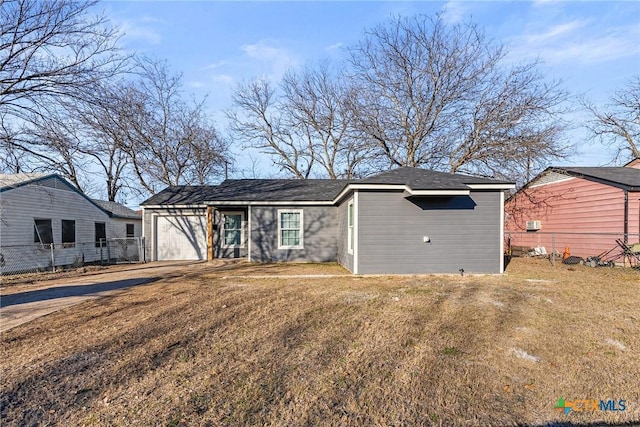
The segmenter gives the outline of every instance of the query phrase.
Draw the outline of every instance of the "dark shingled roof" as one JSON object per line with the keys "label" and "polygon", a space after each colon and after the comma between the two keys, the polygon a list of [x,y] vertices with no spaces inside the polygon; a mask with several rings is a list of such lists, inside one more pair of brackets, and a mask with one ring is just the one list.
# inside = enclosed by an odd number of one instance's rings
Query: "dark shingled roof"
{"label": "dark shingled roof", "polygon": [[512,184],[508,182],[459,174],[451,174],[410,167],[403,167],[363,179],[349,180],[309,179],[305,180],[293,179],[239,179],[227,180],[217,186],[176,186],[168,187],[145,201],[141,205],[196,205],[208,202],[222,201],[229,202],[266,201],[290,201],[295,202],[318,201],[333,201],[348,184],[356,184],[407,185],[413,190],[469,190],[468,184]]}
{"label": "dark shingled roof", "polygon": [[510,184],[510,182],[459,174],[440,172],[411,167],[402,167],[373,176],[356,181],[360,184],[374,184],[407,185],[413,190],[469,190],[468,184]]}
{"label": "dark shingled roof", "polygon": [[128,219],[141,219],[141,214],[121,204],[116,202],[93,199],[91,200],[99,206],[104,210],[111,212],[113,217]]}
{"label": "dark shingled roof", "polygon": [[346,185],[349,181],[345,180],[311,179],[304,180],[298,179],[236,179],[232,180],[226,180],[217,186],[175,186],[169,187],[145,201],[141,205],[195,205],[210,201],[332,201]]}
{"label": "dark shingled roof", "polygon": [[640,169],[629,167],[553,167],[548,169],[551,171],[568,174],[572,176],[583,177],[587,179],[596,180],[600,182],[634,191],[640,191]]}

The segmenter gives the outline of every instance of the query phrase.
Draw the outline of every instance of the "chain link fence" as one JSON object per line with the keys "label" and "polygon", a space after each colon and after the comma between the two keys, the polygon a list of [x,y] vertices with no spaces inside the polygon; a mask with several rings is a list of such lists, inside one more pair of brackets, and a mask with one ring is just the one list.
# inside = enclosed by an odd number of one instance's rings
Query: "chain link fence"
{"label": "chain link fence", "polygon": [[66,268],[75,268],[90,264],[110,264],[146,262],[145,253],[144,237],[136,237],[132,238],[122,238],[102,239],[98,242],[92,242],[65,244],[40,244],[5,246],[0,246],[0,275],[19,274],[34,272],[52,272]]}
{"label": "chain link fence", "polygon": [[640,264],[640,234],[608,233],[547,232],[536,231],[532,232],[517,232],[505,231],[505,247],[508,256],[535,256],[548,258],[554,263],[570,256],[578,263],[586,263],[592,266],[615,265],[622,265],[636,267]]}

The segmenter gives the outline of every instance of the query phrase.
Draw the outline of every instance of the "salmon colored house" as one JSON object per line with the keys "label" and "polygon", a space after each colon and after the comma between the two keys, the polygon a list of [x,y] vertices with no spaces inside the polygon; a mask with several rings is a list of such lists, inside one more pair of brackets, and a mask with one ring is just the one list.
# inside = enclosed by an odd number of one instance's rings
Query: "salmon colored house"
{"label": "salmon colored house", "polygon": [[616,239],[629,243],[637,243],[640,239],[640,158],[622,167],[549,167],[512,196],[505,203],[505,236],[511,239],[511,244],[532,247],[544,247],[548,254],[553,248],[562,255],[565,247],[569,247],[571,255],[583,257],[596,256],[616,247]]}

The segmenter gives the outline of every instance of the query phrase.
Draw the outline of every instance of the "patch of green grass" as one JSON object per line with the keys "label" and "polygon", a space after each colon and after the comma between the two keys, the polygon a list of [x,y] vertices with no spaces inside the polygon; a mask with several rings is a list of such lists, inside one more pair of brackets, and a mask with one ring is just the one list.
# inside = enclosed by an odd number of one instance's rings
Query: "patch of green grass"
{"label": "patch of green grass", "polygon": [[455,347],[445,347],[441,350],[441,354],[446,355],[450,355],[454,356],[457,355],[462,354],[462,351]]}

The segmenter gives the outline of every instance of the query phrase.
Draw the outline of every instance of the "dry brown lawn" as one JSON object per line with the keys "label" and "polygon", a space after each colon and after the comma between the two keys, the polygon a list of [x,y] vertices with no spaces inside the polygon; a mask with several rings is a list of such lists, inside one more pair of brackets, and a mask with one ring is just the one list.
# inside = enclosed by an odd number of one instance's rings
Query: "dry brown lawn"
{"label": "dry brown lawn", "polygon": [[[0,424],[4,426],[40,425],[273,425],[280,426],[349,425],[384,426],[417,425],[503,426],[518,425],[615,425],[640,423],[640,276],[637,270],[552,266],[545,260],[514,259],[503,276],[347,277],[308,278],[246,278],[250,275],[345,274],[339,266],[230,264],[219,268],[196,270],[51,314],[2,334],[0,358],[1,380]],[[574,411],[565,415],[553,408],[558,399],[626,400],[626,412]]]}

